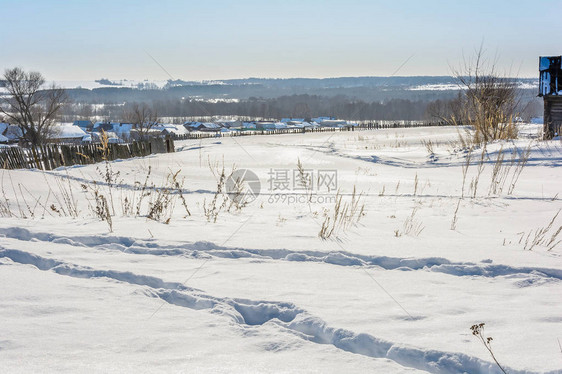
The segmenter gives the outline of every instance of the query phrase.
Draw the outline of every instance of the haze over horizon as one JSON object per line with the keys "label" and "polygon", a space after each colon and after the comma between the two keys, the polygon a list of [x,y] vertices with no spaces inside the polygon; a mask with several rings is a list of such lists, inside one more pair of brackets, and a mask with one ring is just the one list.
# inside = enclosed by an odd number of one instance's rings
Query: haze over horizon
{"label": "haze over horizon", "polygon": [[49,80],[92,80],[100,78],[142,80],[217,80],[253,77],[262,78],[318,78],[372,76],[446,76],[451,74],[451,66],[457,67],[483,43],[489,59],[497,58],[498,69],[510,75],[522,77],[537,77],[538,55],[561,55],[562,49],[554,38],[545,37],[544,29],[548,27],[548,35],[562,35],[562,24],[557,19],[562,9],[562,2],[549,0],[532,3],[524,1],[496,1],[492,3],[480,0],[459,4],[439,0],[420,2],[409,0],[394,2],[346,1],[274,1],[263,3],[256,0],[231,1],[221,0],[203,2],[187,1],[82,1],[32,0],[26,1],[0,0],[3,13],[22,21],[29,27],[5,27],[0,35],[0,44],[5,52],[0,64],[0,71],[16,66],[39,71]]}

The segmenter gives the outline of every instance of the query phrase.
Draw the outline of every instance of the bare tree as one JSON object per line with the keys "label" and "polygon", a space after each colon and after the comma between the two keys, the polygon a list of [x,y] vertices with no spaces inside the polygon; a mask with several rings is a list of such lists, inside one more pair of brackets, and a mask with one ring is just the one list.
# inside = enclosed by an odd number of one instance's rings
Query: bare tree
{"label": "bare tree", "polygon": [[428,119],[435,120],[435,119],[446,123],[449,123],[452,116],[457,110],[458,104],[460,101],[460,94],[453,99],[449,100],[436,100],[428,103],[426,109],[426,116]]}
{"label": "bare tree", "polygon": [[498,74],[495,61],[490,62],[485,59],[482,45],[476,52],[473,60],[465,61],[461,69],[453,69],[453,73],[459,83],[460,89],[460,94],[457,99],[451,102],[450,115],[446,120],[453,125],[470,125],[475,129],[475,142],[486,142],[497,139],[508,139],[517,137],[517,130],[514,121],[518,104],[517,89],[515,80]]}
{"label": "bare tree", "polygon": [[134,125],[138,135],[139,139],[146,139],[149,135],[149,133],[153,126],[157,124],[159,119],[158,118],[157,111],[151,108],[145,103],[140,104],[136,103],[132,103],[124,107],[122,117],[123,121],[130,123]]}
{"label": "bare tree", "polygon": [[8,92],[8,96],[2,98],[2,103],[0,106],[0,111],[8,121],[19,126],[23,133],[22,139],[34,147],[38,146],[44,143],[51,135],[52,126],[57,115],[63,104],[68,101],[65,90],[58,88],[53,84],[49,89],[41,89],[45,82],[44,77],[38,72],[26,72],[22,69],[17,67],[12,69],[7,69],[4,74],[5,86]]}
{"label": "bare tree", "polygon": [[91,120],[94,115],[94,112],[93,105],[84,103],[79,106],[78,112],[78,116],[80,120]]}

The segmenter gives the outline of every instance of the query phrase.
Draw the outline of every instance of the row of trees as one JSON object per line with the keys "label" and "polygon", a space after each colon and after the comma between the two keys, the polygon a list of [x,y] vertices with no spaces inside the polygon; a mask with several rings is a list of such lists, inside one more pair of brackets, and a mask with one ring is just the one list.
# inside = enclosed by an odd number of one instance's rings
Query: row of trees
{"label": "row of trees", "polygon": [[[502,90],[493,87],[493,83],[486,83],[487,89],[476,88],[489,78],[479,78],[477,83],[469,83],[470,87],[449,100],[437,100],[430,102],[395,99],[384,102],[369,102],[343,97],[329,97],[305,95],[284,96],[272,99],[254,98],[237,102],[227,101],[205,101],[193,99],[179,100],[164,100],[144,103],[106,104],[102,107],[80,103],[65,107],[63,112],[67,121],[78,119],[88,119],[94,116],[127,122],[131,122],[131,115],[140,111],[146,113],[157,113],[161,116],[179,119],[190,117],[200,118],[215,116],[229,116],[234,115],[246,118],[256,118],[277,119],[286,117],[301,118],[308,118],[327,115],[350,120],[433,120],[446,121],[454,125],[474,123],[472,118],[475,114],[494,113],[496,108],[501,108],[505,116],[497,119],[498,123],[507,123],[510,117],[505,113],[518,114],[525,119],[540,115],[542,108],[540,101],[533,96],[522,101],[509,99],[511,93],[517,98],[517,90],[507,82],[500,83],[506,86]],[[501,91],[502,96],[492,95],[494,90]],[[493,96],[497,97],[495,101],[483,99]],[[133,118],[142,118],[147,116],[135,114]],[[491,138],[498,137],[492,133]],[[512,105],[506,108],[508,102]]]}
{"label": "row of trees", "polygon": [[327,115],[350,120],[419,120],[425,118],[427,102],[395,99],[384,102],[367,102],[342,96],[330,97],[303,94],[299,95],[284,96],[269,99],[255,98],[233,102],[234,101],[204,101],[195,99],[156,101],[152,103],[152,107],[163,115],[173,117],[181,117],[190,116],[194,117],[231,115],[277,119],[286,117],[301,118],[307,118]]}
{"label": "row of trees", "polygon": [[383,102],[367,102],[342,96],[330,97],[303,94],[299,95],[283,96],[271,99],[257,98],[251,98],[247,100],[233,101],[186,99],[161,100],[148,103],[136,102],[121,104],[106,104],[102,105],[79,103],[73,103],[64,106],[61,113],[66,122],[78,119],[89,119],[93,117],[100,117],[124,122],[137,123],[137,118],[154,118],[156,113],[161,116],[166,117],[184,118],[188,117],[237,116],[251,118],[259,118],[278,119],[287,117],[300,118],[307,118],[321,116],[332,116],[349,120],[417,120],[430,119],[430,114],[427,110],[429,103],[424,101],[415,101],[400,99],[394,99]]}

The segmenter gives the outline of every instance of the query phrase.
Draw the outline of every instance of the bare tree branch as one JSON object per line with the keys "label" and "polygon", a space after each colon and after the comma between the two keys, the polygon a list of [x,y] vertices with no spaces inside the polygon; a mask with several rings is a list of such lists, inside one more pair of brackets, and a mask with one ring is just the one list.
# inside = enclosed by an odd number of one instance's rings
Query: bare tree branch
{"label": "bare tree branch", "polygon": [[66,91],[53,85],[49,88],[45,90],[40,88],[46,83],[44,77],[38,72],[26,72],[22,69],[17,67],[12,69],[7,69],[4,74],[5,86],[8,92],[8,97],[3,97],[0,107],[0,112],[11,122],[19,126],[23,134],[21,140],[28,143],[33,147],[43,144],[52,134],[52,126],[63,104],[68,101]]}
{"label": "bare tree branch", "polygon": [[155,125],[159,122],[157,111],[151,108],[145,103],[140,104],[136,103],[132,103],[125,106],[123,110],[122,118],[124,122],[130,123],[134,125],[138,135],[140,139],[146,139],[149,135],[150,131],[154,125]]}
{"label": "bare tree branch", "polygon": [[517,131],[514,122],[518,105],[517,88],[514,79],[500,76],[496,71],[497,55],[490,64],[485,58],[482,44],[475,53],[475,57],[471,60],[464,60],[460,69],[453,69],[453,74],[457,79],[461,93],[457,99],[451,102],[450,113],[448,123],[455,125],[471,125],[475,131],[475,142],[486,142],[497,139],[509,139],[517,136]]}

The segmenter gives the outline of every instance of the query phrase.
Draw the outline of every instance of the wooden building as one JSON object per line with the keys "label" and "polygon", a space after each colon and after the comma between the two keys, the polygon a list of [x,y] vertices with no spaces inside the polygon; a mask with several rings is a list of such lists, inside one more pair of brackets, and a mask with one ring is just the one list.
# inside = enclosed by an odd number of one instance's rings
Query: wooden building
{"label": "wooden building", "polygon": [[539,64],[540,77],[539,82],[539,96],[544,98],[544,135],[545,139],[549,139],[555,136],[560,135],[560,131],[562,126],[562,68],[561,64],[562,60],[562,56],[552,56],[548,57],[539,57]]}

